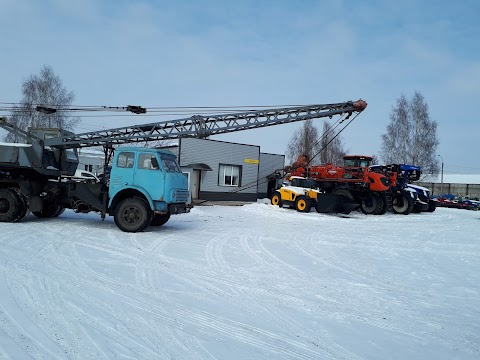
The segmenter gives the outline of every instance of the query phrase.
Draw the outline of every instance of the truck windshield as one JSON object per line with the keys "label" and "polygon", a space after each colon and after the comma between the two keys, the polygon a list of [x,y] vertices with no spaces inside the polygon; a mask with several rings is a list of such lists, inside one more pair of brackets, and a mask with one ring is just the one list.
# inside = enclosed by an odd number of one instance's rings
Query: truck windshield
{"label": "truck windshield", "polygon": [[175,157],[172,155],[164,154],[160,154],[160,156],[164,169],[168,172],[180,172],[180,169],[176,161],[175,162]]}

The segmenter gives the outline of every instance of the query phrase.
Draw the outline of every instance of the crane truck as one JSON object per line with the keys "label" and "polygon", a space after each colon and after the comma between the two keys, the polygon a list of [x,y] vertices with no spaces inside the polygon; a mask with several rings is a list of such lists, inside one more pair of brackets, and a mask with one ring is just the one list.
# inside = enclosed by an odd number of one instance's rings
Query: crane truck
{"label": "crane truck", "polygon": [[[114,145],[187,137],[205,138],[214,135],[306,120],[340,115],[348,117],[361,113],[368,105],[364,100],[337,103],[277,108],[207,116],[197,115],[187,118],[78,134],[59,129],[31,128],[25,131],[10,123],[6,117],[0,117],[0,127],[24,139],[25,143],[0,144],[0,222],[16,222],[22,220],[30,211],[37,217],[47,218],[58,217],[66,207],[79,213],[98,212],[104,220],[106,215],[113,216],[115,223],[123,232],[139,232],[150,226],[160,226],[167,222],[171,215],[187,212],[188,187],[187,178],[181,173],[175,156],[166,150],[122,146],[114,149]],[[71,180],[78,166],[78,148],[103,146],[105,157],[105,169],[111,161],[110,179],[99,183]],[[136,106],[128,106],[125,110],[144,114],[147,109]]]}

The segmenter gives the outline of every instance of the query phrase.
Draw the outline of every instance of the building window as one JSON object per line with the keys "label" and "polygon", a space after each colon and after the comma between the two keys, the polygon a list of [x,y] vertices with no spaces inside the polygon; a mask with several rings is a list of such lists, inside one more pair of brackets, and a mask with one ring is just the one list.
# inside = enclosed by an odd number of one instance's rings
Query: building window
{"label": "building window", "polygon": [[122,168],[132,168],[134,163],[134,153],[132,152],[123,152],[119,154],[117,162],[117,167]]}
{"label": "building window", "polygon": [[240,186],[241,166],[230,165],[220,164],[219,167],[219,185],[222,186]]}

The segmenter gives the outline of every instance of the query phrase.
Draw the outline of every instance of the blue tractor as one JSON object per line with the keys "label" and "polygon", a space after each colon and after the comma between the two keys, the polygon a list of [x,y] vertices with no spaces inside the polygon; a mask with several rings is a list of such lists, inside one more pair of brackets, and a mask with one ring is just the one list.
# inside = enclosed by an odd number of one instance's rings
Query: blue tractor
{"label": "blue tractor", "polygon": [[390,164],[388,165],[374,165],[369,168],[373,171],[381,173],[390,178],[392,184],[387,197],[387,202],[390,208],[394,213],[407,215],[411,212],[433,212],[436,208],[436,203],[431,197],[430,190],[421,186],[412,184],[412,182],[420,180],[421,168],[418,166],[403,164]]}

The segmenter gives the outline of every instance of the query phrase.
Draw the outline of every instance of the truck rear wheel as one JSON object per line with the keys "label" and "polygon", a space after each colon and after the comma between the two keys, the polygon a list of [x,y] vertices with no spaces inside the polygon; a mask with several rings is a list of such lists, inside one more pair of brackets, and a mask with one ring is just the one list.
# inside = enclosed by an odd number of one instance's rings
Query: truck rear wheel
{"label": "truck rear wheel", "polygon": [[21,215],[23,206],[21,201],[13,190],[9,189],[0,189],[0,222],[15,222],[19,220]]}
{"label": "truck rear wheel", "polygon": [[295,205],[295,209],[300,212],[309,212],[311,209],[311,201],[305,196],[301,195],[296,198]]}
{"label": "truck rear wheel", "polygon": [[142,232],[151,222],[153,214],[147,202],[143,199],[134,197],[125,199],[119,203],[115,209],[114,216],[114,220],[118,228],[126,232]]}
{"label": "truck rear wheel", "polygon": [[29,211],[27,198],[24,196],[18,188],[12,188],[14,187],[8,189],[12,191],[15,195],[16,195],[19,202],[19,209],[18,218],[14,221],[20,221],[22,220],[28,215]]}
{"label": "truck rear wheel", "polygon": [[278,205],[279,207],[283,207],[283,203],[281,199],[281,194],[277,191],[273,193],[271,200],[271,204],[274,205]]}
{"label": "truck rear wheel", "polygon": [[48,218],[57,217],[61,215],[64,211],[65,209],[60,205],[53,203],[49,203],[51,204],[45,204],[43,210],[41,211],[31,211],[33,212],[31,213],[40,218]]}
{"label": "truck rear wheel", "polygon": [[400,214],[407,215],[413,210],[414,206],[414,201],[412,197],[407,194],[400,194],[402,195],[397,195],[393,197],[392,204],[392,208],[394,213],[396,214]]}
{"label": "truck rear wheel", "polygon": [[436,202],[433,200],[429,200],[428,207],[427,213],[428,212],[434,212],[436,209]]}
{"label": "truck rear wheel", "polygon": [[169,219],[170,217],[170,213],[166,213],[168,214],[155,214],[150,224],[150,226],[161,226],[165,224]]}

